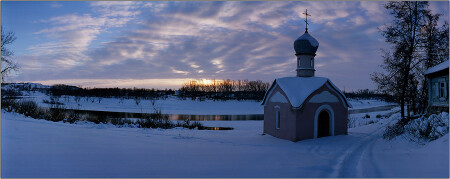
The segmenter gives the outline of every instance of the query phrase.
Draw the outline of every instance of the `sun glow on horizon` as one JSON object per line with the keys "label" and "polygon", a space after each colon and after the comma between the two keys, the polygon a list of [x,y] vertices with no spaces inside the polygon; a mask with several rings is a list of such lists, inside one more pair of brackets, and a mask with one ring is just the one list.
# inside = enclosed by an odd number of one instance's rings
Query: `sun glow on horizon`
{"label": "sun glow on horizon", "polygon": [[202,84],[209,85],[213,85],[217,84],[222,81],[224,80],[219,80],[213,79],[215,80],[207,79],[203,79],[200,81]]}

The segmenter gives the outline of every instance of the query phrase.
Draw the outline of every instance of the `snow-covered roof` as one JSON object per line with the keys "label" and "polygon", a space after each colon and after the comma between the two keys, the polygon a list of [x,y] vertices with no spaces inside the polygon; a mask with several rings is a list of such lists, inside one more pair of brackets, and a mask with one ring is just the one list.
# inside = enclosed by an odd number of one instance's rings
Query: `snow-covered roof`
{"label": "snow-covered roof", "polygon": [[426,75],[440,71],[444,70],[449,68],[449,60],[445,61],[437,65],[426,70],[424,73]]}
{"label": "snow-covered roof", "polygon": [[346,99],[345,95],[327,78],[321,77],[285,77],[276,79],[272,85],[266,93],[264,98],[262,104],[265,104],[266,99],[274,87],[277,85],[284,91],[291,104],[295,108],[300,108],[308,97],[314,92],[324,85],[324,84],[328,82],[334,90],[340,94],[343,99],[346,106],[352,107],[350,103]]}

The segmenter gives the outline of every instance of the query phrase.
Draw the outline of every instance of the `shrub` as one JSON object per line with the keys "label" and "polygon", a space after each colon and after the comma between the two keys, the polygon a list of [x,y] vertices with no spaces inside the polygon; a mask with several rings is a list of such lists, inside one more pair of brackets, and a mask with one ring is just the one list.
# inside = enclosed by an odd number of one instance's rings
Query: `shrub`
{"label": "shrub", "polygon": [[405,126],[405,130],[414,137],[420,140],[422,140],[429,141],[434,140],[448,133],[449,129],[449,126],[448,121],[449,117],[448,113],[444,112],[438,115],[434,114],[433,114],[428,117],[423,116],[419,118],[415,119],[411,121],[406,125]]}
{"label": "shrub", "polygon": [[[101,116],[89,115],[82,119],[81,115],[73,110],[68,110],[57,103],[59,102],[48,103],[55,107],[47,109],[39,107],[36,102],[32,101],[19,101],[12,99],[2,99],[2,108],[9,112],[15,111],[16,112],[37,119],[43,119],[55,122],[63,121],[65,122],[74,123],[78,121],[84,120],[98,124],[103,123],[107,124],[107,120],[106,116],[100,115]],[[143,119],[136,122],[132,121],[128,119],[124,119],[120,118],[112,119],[109,122],[114,125],[119,126],[123,126],[136,127],[136,123],[140,128],[155,128],[170,129],[176,127],[182,127],[190,129],[196,129],[194,128],[202,129],[206,128],[199,122],[195,122],[191,123],[190,119],[185,120],[184,123],[179,122],[179,121],[175,124],[169,119],[169,115],[161,113],[161,110],[156,110],[156,108],[154,113],[146,114],[141,114]]]}
{"label": "shrub", "polygon": [[110,123],[113,125],[115,125],[120,126],[125,124],[125,123],[122,118],[113,118],[115,119],[111,119]]}
{"label": "shrub", "polygon": [[171,122],[168,118],[163,120],[162,120],[160,128],[166,129],[170,129],[174,127],[175,126],[172,121]]}
{"label": "shrub", "polygon": [[135,127],[135,126],[137,123],[131,120],[122,118],[114,118],[110,120],[110,122],[111,124],[119,127],[119,128],[122,127]]}
{"label": "shrub", "polygon": [[23,114],[28,117],[33,116],[35,115],[38,109],[36,102],[32,101],[20,101],[17,108],[16,107],[16,112],[22,114]]}
{"label": "shrub", "polygon": [[404,132],[404,124],[399,119],[399,121],[394,124],[395,125],[390,125],[386,127],[385,132],[383,134],[383,138],[386,139],[390,140],[394,138],[399,135],[403,134]]}
{"label": "shrub", "polygon": [[60,106],[59,106],[55,108],[50,108],[47,113],[47,115],[45,115],[45,119],[51,121],[56,122],[63,121],[65,118],[66,117],[64,112],[64,108]]}
{"label": "shrub", "polygon": [[192,122],[192,125],[187,127],[190,129],[195,129],[193,128],[202,129],[204,128],[203,124],[197,121],[196,120],[193,124]]}
{"label": "shrub", "polygon": [[376,117],[377,118],[381,118],[384,117],[380,114],[377,114]]}
{"label": "shrub", "polygon": [[80,121],[81,119],[80,114],[79,114],[72,110],[70,110],[67,115],[66,120],[66,122],[68,122],[72,124],[73,123],[77,121]]}
{"label": "shrub", "polygon": [[154,113],[146,114],[142,114],[142,117],[143,119],[137,122],[140,128],[156,128],[169,129],[175,127],[175,125],[170,119],[169,121],[169,117],[167,114],[163,114],[162,115],[161,110],[156,110],[156,108]]}
{"label": "shrub", "polygon": [[44,108],[38,107],[37,103],[33,101],[29,100],[23,100],[19,101],[12,99],[2,99],[2,109],[6,110],[7,112],[11,112],[13,111],[17,113],[22,114],[28,117],[37,118],[37,119],[46,117],[45,116],[47,111]]}
{"label": "shrub", "polygon": [[370,116],[371,115],[367,114],[363,117],[366,118],[370,118]]}
{"label": "shrub", "polygon": [[175,126],[171,121],[167,119],[168,120],[162,120],[150,118],[146,118],[137,122],[141,128],[156,128],[169,129],[174,127]]}
{"label": "shrub", "polygon": [[104,123],[105,124],[107,123],[106,118],[107,117],[102,115],[98,116],[90,115],[86,117],[85,120],[90,122],[94,122],[96,124]]}
{"label": "shrub", "polygon": [[15,107],[16,104],[17,106],[16,102],[17,104],[16,100],[12,99],[3,99],[2,97],[1,104],[1,108],[7,111],[8,112],[12,112]]}
{"label": "shrub", "polygon": [[195,128],[199,129],[203,129],[206,127],[204,126],[203,125],[203,124],[197,121],[194,121],[192,124],[190,119],[185,119],[183,122],[185,123],[182,123],[178,121],[177,122],[176,127],[182,127],[190,129],[194,129]]}

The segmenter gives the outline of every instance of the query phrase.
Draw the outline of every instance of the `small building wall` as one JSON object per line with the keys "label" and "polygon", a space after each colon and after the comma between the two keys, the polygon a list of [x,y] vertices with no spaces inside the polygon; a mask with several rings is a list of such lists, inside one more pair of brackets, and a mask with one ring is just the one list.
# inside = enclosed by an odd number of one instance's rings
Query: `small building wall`
{"label": "small building wall", "polygon": [[[273,92],[267,97],[268,101],[264,108],[264,133],[271,135],[275,137],[289,140],[294,141],[296,138],[296,125],[295,114],[291,107],[290,103],[286,95],[281,89],[278,85],[273,89]],[[271,102],[270,99],[278,92],[283,95],[287,102],[286,103],[278,102]],[[276,106],[278,106],[280,111],[280,128],[276,130]]]}
{"label": "small building wall", "polygon": [[[307,98],[303,108],[301,109],[292,109],[289,101],[285,94],[278,85],[274,87],[273,91],[272,91],[264,108],[264,133],[280,138],[295,141],[314,138],[315,128],[315,121],[317,109],[318,109],[323,105],[328,105],[333,112],[334,122],[334,135],[338,135],[347,134],[347,130],[348,108],[344,105],[345,103],[336,91],[326,82],[324,85],[314,92]],[[311,98],[326,91],[338,99],[334,102],[323,102],[321,103],[311,102]],[[286,99],[287,103],[275,102],[271,102],[270,100],[278,91]],[[279,106],[281,116],[280,119],[281,120],[280,129],[276,129],[276,106]]]}
{"label": "small building wall", "polygon": [[[316,91],[311,94],[305,101],[306,101],[304,108],[298,110],[296,114],[297,126],[297,136],[296,141],[301,140],[314,138],[314,130],[316,126],[314,126],[314,121],[316,116],[317,109],[324,105],[328,105],[332,108],[334,115],[333,114],[334,120],[334,135],[347,134],[347,126],[348,112],[348,108],[345,107],[343,99],[339,97],[337,93],[326,84],[320,88]],[[323,93],[321,92],[328,91],[337,98],[340,102],[330,103],[326,102],[322,103],[310,103],[311,98],[318,94]]]}

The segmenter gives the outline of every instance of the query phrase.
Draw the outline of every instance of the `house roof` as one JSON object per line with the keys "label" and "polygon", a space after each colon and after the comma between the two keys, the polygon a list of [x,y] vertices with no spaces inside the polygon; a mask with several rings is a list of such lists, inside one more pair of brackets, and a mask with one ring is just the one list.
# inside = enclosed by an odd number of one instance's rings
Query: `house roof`
{"label": "house roof", "polygon": [[331,86],[337,93],[341,95],[341,97],[344,101],[345,105],[348,107],[352,107],[350,103],[347,100],[345,96],[328,78],[320,77],[285,77],[276,79],[272,85],[266,93],[262,103],[263,106],[272,90],[277,85],[283,90],[289,100],[291,104],[294,108],[300,108],[308,97],[314,92],[328,82]]}
{"label": "house roof", "polygon": [[449,60],[448,60],[446,61],[445,61],[437,65],[426,70],[424,73],[426,75],[434,73],[441,71],[442,71],[449,68]]}

